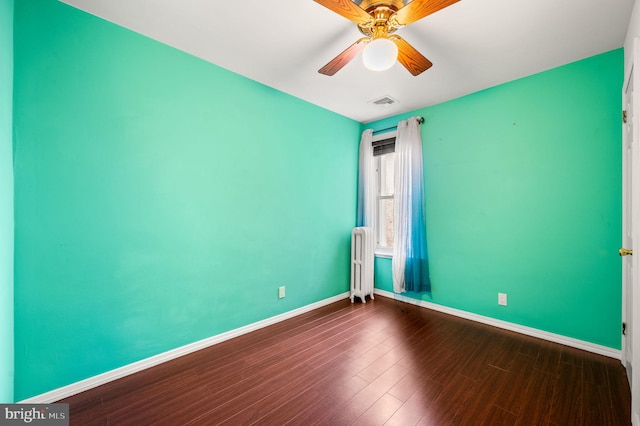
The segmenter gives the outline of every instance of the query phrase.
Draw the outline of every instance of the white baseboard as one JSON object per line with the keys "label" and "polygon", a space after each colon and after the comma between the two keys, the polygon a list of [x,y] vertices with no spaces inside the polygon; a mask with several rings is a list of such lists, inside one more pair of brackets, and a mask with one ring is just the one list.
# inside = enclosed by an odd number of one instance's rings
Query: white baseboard
{"label": "white baseboard", "polygon": [[44,404],[52,403],[118,379],[163,363],[222,342],[274,324],[344,299],[349,298],[350,293],[347,292],[266,319],[183,346],[124,366],[48,392],[18,402],[21,403]]}
{"label": "white baseboard", "polygon": [[604,346],[536,329],[472,313],[408,297],[398,294],[379,289],[375,289],[374,294],[437,311],[481,323],[549,341],[580,349],[602,355],[619,360],[621,360],[621,351]]}

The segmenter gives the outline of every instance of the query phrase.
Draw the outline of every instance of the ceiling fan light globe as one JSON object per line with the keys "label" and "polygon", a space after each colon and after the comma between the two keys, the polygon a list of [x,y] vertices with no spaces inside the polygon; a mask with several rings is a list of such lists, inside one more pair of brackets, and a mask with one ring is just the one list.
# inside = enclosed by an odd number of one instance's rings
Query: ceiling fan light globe
{"label": "ceiling fan light globe", "polygon": [[392,67],[395,62],[397,61],[398,49],[395,43],[388,39],[384,38],[379,38],[370,42],[364,49],[362,55],[363,61],[366,68],[373,71],[384,71]]}

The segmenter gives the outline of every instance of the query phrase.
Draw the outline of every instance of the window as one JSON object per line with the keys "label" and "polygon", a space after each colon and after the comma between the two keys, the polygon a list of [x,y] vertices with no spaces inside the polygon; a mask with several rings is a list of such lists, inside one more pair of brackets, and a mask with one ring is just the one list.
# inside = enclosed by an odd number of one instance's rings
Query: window
{"label": "window", "polygon": [[374,136],[372,144],[373,148],[374,161],[377,193],[376,198],[376,227],[375,231],[376,239],[376,255],[391,256],[392,254],[394,237],[393,232],[394,196],[395,132]]}

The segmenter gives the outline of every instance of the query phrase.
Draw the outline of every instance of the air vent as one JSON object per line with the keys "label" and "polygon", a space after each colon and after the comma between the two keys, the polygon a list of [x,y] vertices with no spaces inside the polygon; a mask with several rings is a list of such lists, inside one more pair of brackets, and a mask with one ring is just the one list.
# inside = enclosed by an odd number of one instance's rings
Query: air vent
{"label": "air vent", "polygon": [[389,96],[384,96],[380,98],[368,102],[371,104],[386,107],[394,105],[398,103],[399,102],[395,99]]}

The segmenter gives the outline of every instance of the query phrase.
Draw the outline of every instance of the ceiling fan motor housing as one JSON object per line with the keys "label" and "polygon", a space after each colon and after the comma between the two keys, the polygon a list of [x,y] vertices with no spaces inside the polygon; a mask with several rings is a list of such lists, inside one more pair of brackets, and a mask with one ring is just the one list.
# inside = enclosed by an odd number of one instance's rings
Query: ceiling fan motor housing
{"label": "ceiling fan motor housing", "polygon": [[[388,2],[383,2],[371,0],[371,4],[366,10],[372,17],[371,21],[363,24],[358,24],[358,28],[364,35],[372,38],[373,39],[382,38],[396,31],[400,26],[392,17],[398,9],[395,5]],[[394,0],[394,3],[398,3],[402,6],[402,0]],[[363,6],[365,3],[363,0]]]}
{"label": "ceiling fan motor housing", "polygon": [[360,7],[368,12],[376,7],[380,6],[384,6],[393,9],[396,11],[404,6],[403,0],[361,0]]}

